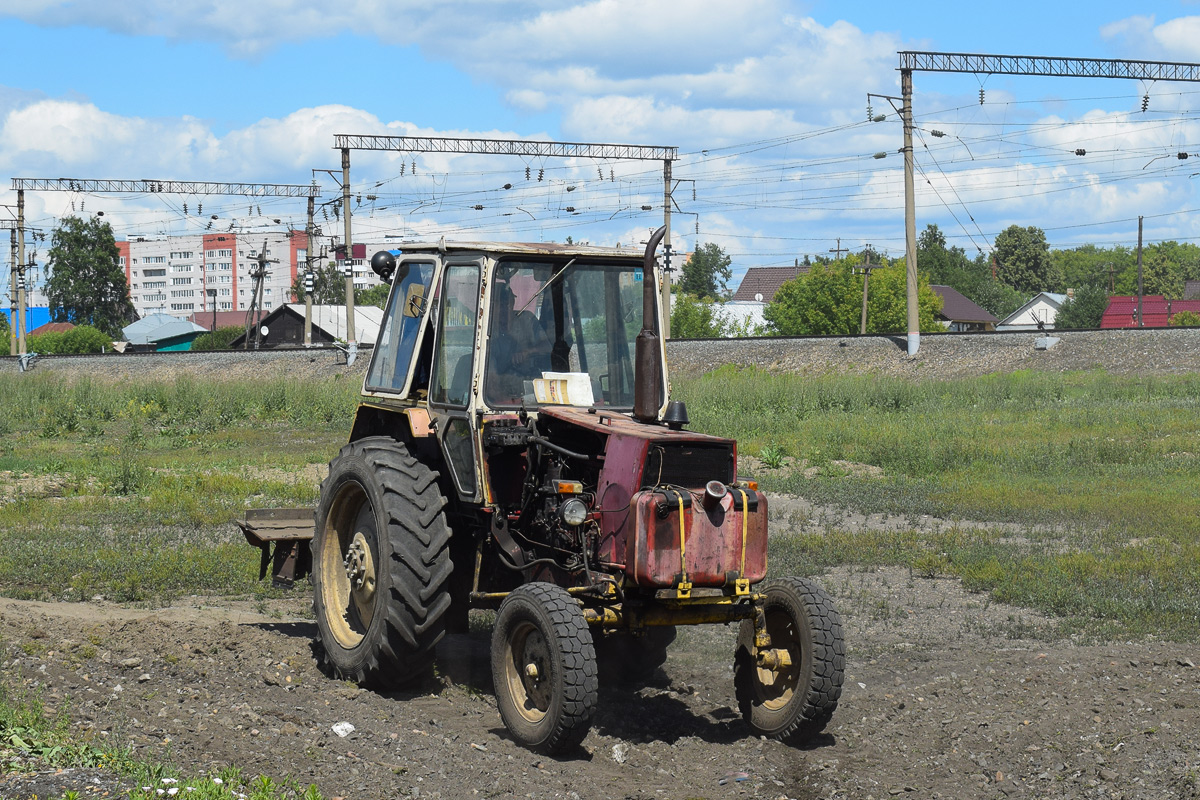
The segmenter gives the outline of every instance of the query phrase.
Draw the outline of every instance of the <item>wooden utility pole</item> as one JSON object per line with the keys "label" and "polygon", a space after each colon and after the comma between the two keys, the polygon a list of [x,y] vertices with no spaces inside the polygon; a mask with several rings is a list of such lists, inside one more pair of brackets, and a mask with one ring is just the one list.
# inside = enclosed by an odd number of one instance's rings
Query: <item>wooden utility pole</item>
{"label": "wooden utility pole", "polygon": [[840,236],[836,240],[837,245],[835,248],[831,248],[827,251],[835,253],[835,260],[841,260],[841,252],[849,252],[848,249],[844,249],[840,247]]}

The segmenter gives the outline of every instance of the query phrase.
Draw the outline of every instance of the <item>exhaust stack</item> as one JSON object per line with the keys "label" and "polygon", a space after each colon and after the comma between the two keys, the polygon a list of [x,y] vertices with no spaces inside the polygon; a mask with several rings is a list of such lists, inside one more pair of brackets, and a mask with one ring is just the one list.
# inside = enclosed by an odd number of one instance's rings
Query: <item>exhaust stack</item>
{"label": "exhaust stack", "polygon": [[657,422],[662,393],[661,342],[654,329],[654,321],[658,302],[655,275],[655,255],[657,247],[666,234],[666,226],[661,226],[654,232],[646,246],[643,269],[643,326],[635,341],[634,419],[640,422],[653,423]]}

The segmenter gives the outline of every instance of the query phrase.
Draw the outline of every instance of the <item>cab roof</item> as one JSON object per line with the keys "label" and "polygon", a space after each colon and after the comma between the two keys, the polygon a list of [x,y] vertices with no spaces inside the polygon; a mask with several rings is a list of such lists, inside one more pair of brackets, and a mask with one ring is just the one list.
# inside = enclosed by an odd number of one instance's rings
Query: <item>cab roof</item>
{"label": "cab roof", "polygon": [[424,242],[402,243],[392,251],[407,254],[423,253],[478,252],[500,255],[515,255],[608,258],[629,258],[642,260],[643,252],[633,247],[625,248],[544,242],[537,243],[471,241],[448,241],[444,240],[437,242]]}

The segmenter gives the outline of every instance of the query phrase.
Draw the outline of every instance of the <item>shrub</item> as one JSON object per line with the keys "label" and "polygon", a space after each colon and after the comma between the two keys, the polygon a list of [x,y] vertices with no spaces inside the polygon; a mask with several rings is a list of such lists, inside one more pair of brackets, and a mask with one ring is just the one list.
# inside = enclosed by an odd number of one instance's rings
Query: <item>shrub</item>
{"label": "shrub", "polygon": [[245,333],[245,328],[238,326],[225,326],[199,336],[192,342],[191,351],[202,351],[228,349],[231,342],[239,336]]}
{"label": "shrub", "polygon": [[50,332],[28,337],[27,351],[42,354],[62,355],[69,354],[100,353],[112,350],[112,339],[106,334],[92,326],[78,326],[66,332]]}
{"label": "shrub", "polygon": [[1182,311],[1173,315],[1169,321],[1170,326],[1174,326],[1193,327],[1200,326],[1200,314],[1192,311]]}

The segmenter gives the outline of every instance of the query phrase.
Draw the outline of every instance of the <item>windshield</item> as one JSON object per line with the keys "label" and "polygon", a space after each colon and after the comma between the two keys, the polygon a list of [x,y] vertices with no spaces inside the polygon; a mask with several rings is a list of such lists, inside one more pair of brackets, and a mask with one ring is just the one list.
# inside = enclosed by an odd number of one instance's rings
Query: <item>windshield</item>
{"label": "windshield", "polygon": [[503,261],[496,267],[490,302],[489,347],[483,399],[492,407],[555,404],[625,408],[633,407],[635,338],[642,328],[642,268],[632,264],[608,265],[561,261],[555,262]]}

